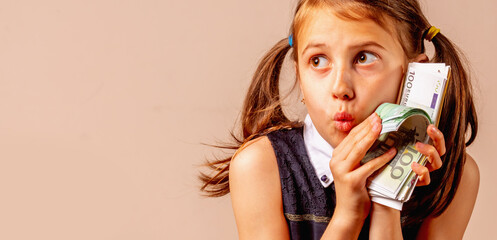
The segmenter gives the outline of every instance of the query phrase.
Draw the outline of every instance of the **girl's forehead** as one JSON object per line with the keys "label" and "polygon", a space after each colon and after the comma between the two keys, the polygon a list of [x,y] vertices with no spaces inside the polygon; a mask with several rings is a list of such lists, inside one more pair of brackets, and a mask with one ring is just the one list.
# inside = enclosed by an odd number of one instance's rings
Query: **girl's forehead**
{"label": "girl's forehead", "polygon": [[365,41],[378,43],[386,48],[398,46],[399,44],[397,39],[394,35],[395,33],[393,24],[389,21],[385,21],[385,24],[388,24],[387,28],[380,26],[377,22],[365,17],[353,19],[348,19],[338,15],[333,10],[327,9],[317,9],[309,13],[301,24],[301,27],[298,31],[297,39],[299,47],[299,53],[311,43],[320,42],[333,46],[352,44],[356,44]]}

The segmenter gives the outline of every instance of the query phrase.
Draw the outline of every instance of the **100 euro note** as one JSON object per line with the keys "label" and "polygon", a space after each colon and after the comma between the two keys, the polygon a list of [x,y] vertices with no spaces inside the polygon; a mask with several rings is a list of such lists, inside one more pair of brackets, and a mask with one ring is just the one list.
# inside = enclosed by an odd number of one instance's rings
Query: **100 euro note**
{"label": "100 euro note", "polygon": [[[435,126],[438,126],[443,105],[443,102],[450,77],[450,66],[447,66],[443,63],[410,63],[409,66],[401,95],[400,105],[420,108],[426,111],[434,122]],[[416,174],[411,174],[403,187],[399,200],[404,202],[408,200],[412,194],[416,185],[418,179]],[[427,161],[426,157],[422,155],[422,159],[418,163],[424,166]]]}
{"label": "100 euro note", "polygon": [[[390,132],[388,135],[382,134],[368,152],[363,160],[365,162],[384,153],[392,146],[397,147],[397,154],[392,161],[370,177],[369,191],[371,196],[375,196],[392,199],[403,202],[407,201],[410,197],[417,182],[417,176],[411,169],[410,165],[414,160],[423,166],[426,162],[426,158],[415,149],[414,145],[416,141],[426,142],[429,140],[425,134],[425,139],[415,139],[409,135],[409,127],[393,127],[392,121],[385,121],[387,118],[380,116],[382,119],[383,132]],[[410,63],[402,89],[399,102],[403,106],[422,109],[431,121],[430,122],[438,125],[439,118],[444,96],[445,89],[450,75],[450,67],[442,63]],[[400,121],[404,121],[408,116],[401,117],[392,115],[390,118],[396,118]],[[423,130],[426,135],[426,126]],[[420,121],[419,119],[410,121]]]}

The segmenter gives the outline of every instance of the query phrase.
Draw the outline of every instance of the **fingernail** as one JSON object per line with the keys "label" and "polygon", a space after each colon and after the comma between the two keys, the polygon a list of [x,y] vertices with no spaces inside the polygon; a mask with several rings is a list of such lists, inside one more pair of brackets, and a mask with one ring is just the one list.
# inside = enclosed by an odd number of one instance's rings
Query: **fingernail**
{"label": "fingernail", "polygon": [[437,135],[440,135],[440,131],[433,125],[430,125],[430,128],[431,132]]}

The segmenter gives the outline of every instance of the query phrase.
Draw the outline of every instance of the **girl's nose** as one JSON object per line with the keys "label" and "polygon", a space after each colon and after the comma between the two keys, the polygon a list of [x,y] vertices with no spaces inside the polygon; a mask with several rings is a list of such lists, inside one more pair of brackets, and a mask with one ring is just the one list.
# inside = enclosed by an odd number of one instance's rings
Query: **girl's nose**
{"label": "girl's nose", "polygon": [[337,66],[333,69],[334,73],[332,74],[333,78],[332,81],[333,81],[332,85],[332,89],[331,89],[333,97],[342,100],[350,100],[354,98],[355,96],[353,88],[353,85],[350,72],[350,71],[351,70],[344,66]]}

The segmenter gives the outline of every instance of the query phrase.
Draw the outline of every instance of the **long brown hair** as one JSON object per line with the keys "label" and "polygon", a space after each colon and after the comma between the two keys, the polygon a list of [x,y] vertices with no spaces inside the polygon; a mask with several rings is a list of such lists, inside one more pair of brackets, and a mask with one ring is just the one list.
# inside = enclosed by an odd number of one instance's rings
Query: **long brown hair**
{"label": "long brown hair", "polygon": [[[287,38],[280,41],[262,58],[253,78],[244,102],[243,110],[241,115],[242,129],[242,135],[241,139],[231,132],[231,135],[234,140],[234,144],[220,145],[210,145],[219,148],[241,151],[246,143],[257,137],[282,128],[298,127],[302,123],[291,121],[287,118],[283,112],[281,104],[281,99],[279,95],[279,77],[281,68],[286,55],[290,48]],[[200,179],[204,183],[201,188],[208,196],[217,197],[225,195],[229,193],[229,164],[234,155],[223,159],[218,159],[212,162],[207,162],[207,166],[214,170],[214,175],[210,176],[200,172]]]}
{"label": "long brown hair", "polygon": [[[432,182],[427,186],[416,188],[410,200],[405,204],[402,213],[404,226],[414,223],[418,223],[428,216],[437,216],[444,212],[453,199],[459,185],[465,163],[466,149],[475,139],[478,127],[475,107],[472,94],[472,88],[469,76],[463,61],[464,57],[454,44],[443,34],[439,32],[432,40],[436,52],[430,62],[441,62],[451,66],[451,78],[448,84],[438,129],[443,132],[446,143],[446,154],[442,157],[443,167],[431,173]],[[298,36],[301,31],[303,23],[313,9],[325,7],[331,7],[339,16],[350,19],[367,18],[373,20],[383,27],[387,28],[387,21],[393,21],[396,34],[407,57],[412,58],[417,55],[425,52],[424,39],[425,31],[431,26],[421,10],[419,3],[415,0],[380,0],[376,1],[360,0],[300,0],[297,6],[290,32],[293,36],[293,61],[298,62]],[[291,48],[285,37],[264,55],[256,71],[246,97],[241,118],[242,126],[242,137],[238,138],[232,133],[236,144],[217,147],[235,150],[241,150],[247,142],[257,137],[282,128],[301,126],[301,122],[291,122],[283,113],[279,94],[278,81],[280,71],[285,56]],[[229,183],[228,178],[229,164],[233,156],[206,163],[214,170],[213,176],[201,173],[200,178],[203,182],[201,189],[209,196],[222,196],[229,193]]]}

